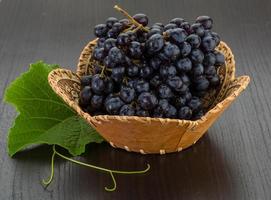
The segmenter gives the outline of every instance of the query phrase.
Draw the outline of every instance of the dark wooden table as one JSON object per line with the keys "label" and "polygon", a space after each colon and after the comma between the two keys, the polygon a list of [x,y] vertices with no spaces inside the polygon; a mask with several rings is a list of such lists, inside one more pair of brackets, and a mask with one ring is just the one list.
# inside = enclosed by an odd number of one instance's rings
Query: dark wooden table
{"label": "dark wooden table", "polygon": [[[82,167],[57,159],[55,169],[55,178],[52,184],[47,189],[43,189],[40,180],[49,175],[51,150],[49,146],[41,146],[32,150],[19,153],[12,159],[7,155],[6,139],[9,128],[16,113],[12,108],[1,101],[0,107],[0,200],[19,199],[27,200],[114,199],[235,199],[271,199],[271,94],[270,90],[271,82],[271,0],[226,0],[212,0],[208,1],[192,0],[188,1],[138,0],[136,1],[116,1],[132,13],[141,12],[148,14],[153,22],[160,21],[165,23],[171,18],[180,16],[190,21],[203,14],[207,14],[213,17],[215,24],[214,28],[231,47],[235,55],[238,75],[246,74],[251,76],[252,80],[248,88],[214,125],[202,139],[194,146],[180,153],[165,155],[141,155],[113,149],[106,143],[89,145],[86,155],[82,159],[87,162],[106,167],[127,170],[142,169],[148,161],[151,165],[151,170],[148,174],[129,176],[117,175],[118,187],[114,193],[104,192],[104,186],[112,184],[110,177],[106,174]],[[75,70],[79,54],[83,46],[93,37],[92,28],[95,24],[103,22],[109,15],[121,17],[112,7],[116,2],[103,0],[64,0],[29,0],[25,1],[13,0],[0,0],[0,95],[2,99],[6,86],[21,73],[27,70],[28,64],[41,59],[49,63],[56,63]]]}

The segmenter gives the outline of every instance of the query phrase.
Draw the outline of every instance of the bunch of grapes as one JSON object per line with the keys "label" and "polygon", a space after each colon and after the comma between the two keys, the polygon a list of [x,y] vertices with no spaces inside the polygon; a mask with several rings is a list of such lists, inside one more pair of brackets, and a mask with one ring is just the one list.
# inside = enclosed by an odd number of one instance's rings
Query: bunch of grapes
{"label": "bunch of grapes", "polygon": [[195,23],[191,24],[181,18],[174,18],[166,26],[161,23],[156,23],[148,27],[148,17],[144,14],[137,14],[132,17],[125,11],[116,6],[115,8],[124,14],[128,18],[119,20],[113,17],[109,17],[104,24],[95,25],[94,32],[98,39],[92,57],[94,62],[93,65],[92,74],[82,77],[81,82],[82,88],[80,96],[80,105],[82,109],[92,115],[110,115],[133,116],[168,118],[192,120],[198,119],[204,115],[201,99],[211,87],[217,87],[220,83],[220,79],[217,72],[217,68],[224,64],[224,55],[214,49],[220,44],[220,38],[217,33],[211,31],[213,24],[213,20],[207,16],[200,16],[196,19]]}

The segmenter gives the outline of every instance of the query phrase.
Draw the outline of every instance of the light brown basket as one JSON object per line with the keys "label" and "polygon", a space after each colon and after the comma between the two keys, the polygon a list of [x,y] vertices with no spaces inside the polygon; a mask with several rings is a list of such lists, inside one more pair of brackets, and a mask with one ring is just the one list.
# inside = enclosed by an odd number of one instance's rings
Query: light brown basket
{"label": "light brown basket", "polygon": [[109,115],[91,116],[83,111],[79,106],[80,80],[80,76],[92,73],[92,59],[91,57],[93,48],[97,40],[93,40],[84,48],[80,56],[76,74],[69,70],[61,69],[57,69],[51,72],[48,77],[49,83],[55,92],[71,107],[93,127],[114,147],[122,148],[128,151],[139,152],[143,154],[158,153],[162,154],[180,151],[196,143],[224,111],[247,86],[250,80],[249,76],[242,76],[235,79],[235,64],[234,57],[229,47],[222,41],[217,49],[225,55],[225,65],[219,68],[219,74],[221,78],[220,88],[209,92],[204,98],[204,104],[209,110],[202,118],[196,121],[144,117],[130,116],[113,116]]}

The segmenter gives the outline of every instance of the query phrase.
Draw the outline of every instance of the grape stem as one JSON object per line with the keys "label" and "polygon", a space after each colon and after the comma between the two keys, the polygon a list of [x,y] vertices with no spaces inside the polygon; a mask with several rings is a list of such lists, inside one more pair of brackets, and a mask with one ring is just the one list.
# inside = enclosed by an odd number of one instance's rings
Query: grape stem
{"label": "grape stem", "polygon": [[134,19],[133,17],[128,14],[128,12],[121,8],[117,5],[116,5],[113,7],[124,15],[130,20],[132,24],[136,25],[138,28],[143,30],[147,32],[149,31],[148,29],[143,26],[135,20]]}
{"label": "grape stem", "polygon": [[85,163],[72,159],[56,151],[55,145],[53,145],[53,153],[51,159],[51,172],[50,177],[46,180],[43,179],[42,182],[46,187],[52,182],[54,175],[54,163],[55,155],[57,155],[62,158],[76,164],[91,168],[109,173],[111,177],[113,184],[113,186],[111,187],[104,187],[105,190],[109,192],[115,191],[117,187],[117,184],[115,179],[114,174],[143,174],[150,170],[150,166],[148,163],[146,169],[137,171],[125,171],[113,170]]}

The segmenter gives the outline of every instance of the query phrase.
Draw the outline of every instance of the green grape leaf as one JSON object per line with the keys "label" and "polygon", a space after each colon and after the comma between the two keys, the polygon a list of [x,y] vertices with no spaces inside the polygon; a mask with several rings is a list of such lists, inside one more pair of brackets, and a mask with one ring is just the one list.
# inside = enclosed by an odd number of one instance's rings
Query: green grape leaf
{"label": "green grape leaf", "polygon": [[86,122],[80,117],[66,104],[56,95],[49,85],[47,79],[48,75],[53,69],[57,68],[57,65],[51,65],[40,62],[34,64],[31,64],[29,70],[21,75],[14,81],[10,84],[5,93],[5,101],[13,105],[19,113],[9,131],[8,140],[8,152],[10,156],[12,156],[19,151],[31,145],[38,144],[56,144],[65,148],[74,156],[82,154],[85,150],[85,145],[91,142],[101,143],[104,139]]}

